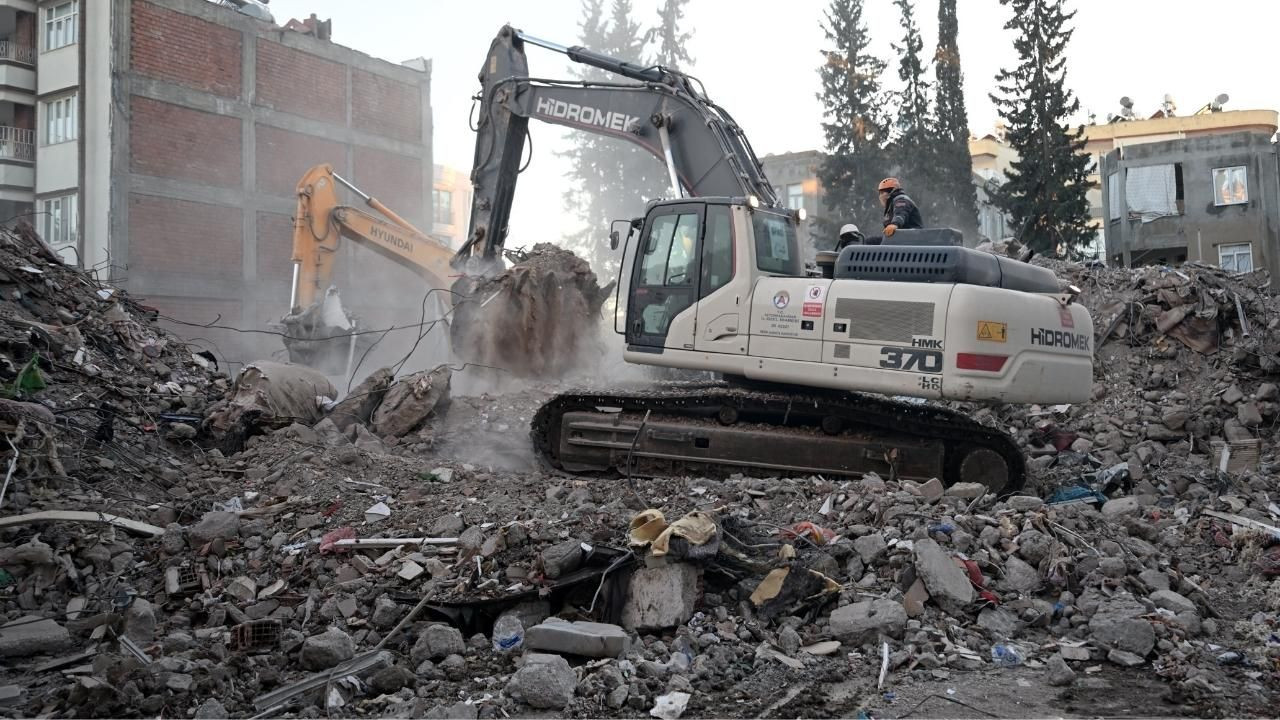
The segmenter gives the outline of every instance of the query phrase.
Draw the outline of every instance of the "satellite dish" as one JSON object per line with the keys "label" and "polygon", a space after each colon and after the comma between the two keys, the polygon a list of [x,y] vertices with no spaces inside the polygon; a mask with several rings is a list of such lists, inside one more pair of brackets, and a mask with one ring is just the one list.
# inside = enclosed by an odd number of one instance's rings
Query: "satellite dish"
{"label": "satellite dish", "polygon": [[1127,96],[1122,96],[1119,101],[1122,107],[1128,108],[1132,108],[1134,102]]}
{"label": "satellite dish", "polygon": [[1227,93],[1222,93],[1217,95],[1215,99],[1215,103],[1220,106],[1224,104],[1229,101],[1229,97]]}

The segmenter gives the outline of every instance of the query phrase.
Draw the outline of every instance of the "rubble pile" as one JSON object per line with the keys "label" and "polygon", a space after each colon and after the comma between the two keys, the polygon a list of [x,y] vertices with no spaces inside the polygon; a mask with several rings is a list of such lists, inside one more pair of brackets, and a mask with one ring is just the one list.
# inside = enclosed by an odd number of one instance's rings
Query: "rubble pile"
{"label": "rubble pile", "polygon": [[541,378],[562,376],[599,357],[603,350],[596,335],[602,305],[612,294],[613,282],[602,288],[589,264],[570,251],[551,244],[543,243],[536,245],[505,272],[490,278],[464,280],[466,299],[458,300],[453,313],[451,335],[455,354],[471,363],[502,369],[518,377]]}
{"label": "rubble pile", "polygon": [[1272,450],[1279,438],[1275,421],[1280,410],[1280,297],[1268,291],[1267,273],[1231,274],[1217,268],[1187,262],[1179,268],[1153,267],[1114,269],[1040,260],[1082,291],[1079,300],[1089,308],[1095,323],[1095,383],[1092,402],[1075,406],[970,408],[977,417],[988,416],[1019,436],[1045,484],[1071,483],[1088,470],[1115,468],[1123,462],[1127,482],[1158,478],[1184,487],[1201,472],[1225,469],[1240,473],[1275,472]]}
{"label": "rubble pile", "polygon": [[[0,405],[16,468],[0,499],[0,703],[23,715],[238,717],[596,717],[1026,715],[1267,715],[1280,699],[1280,515],[1274,476],[1273,298],[1249,280],[1194,266],[1175,271],[1057,268],[1083,291],[1098,328],[1096,401],[1075,407],[972,409],[1015,433],[1033,457],[1028,495],[996,498],[981,485],[817,477],[635,478],[558,476],[529,462],[527,425],[553,385],[500,396],[451,396],[454,374],[447,367],[401,377],[379,370],[342,399],[304,372],[257,362],[233,384],[145,321],[145,308],[55,262],[33,238],[0,236],[7,395]],[[1203,323],[1178,336],[1168,315],[1186,304],[1181,323],[1216,312],[1216,353],[1202,343]],[[1116,301],[1129,308],[1118,322],[1103,310]]]}

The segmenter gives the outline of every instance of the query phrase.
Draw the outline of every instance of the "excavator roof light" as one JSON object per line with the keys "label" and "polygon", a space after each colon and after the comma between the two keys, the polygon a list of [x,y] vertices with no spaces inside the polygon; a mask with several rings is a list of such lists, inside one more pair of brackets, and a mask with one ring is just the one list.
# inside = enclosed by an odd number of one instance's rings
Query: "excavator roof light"
{"label": "excavator roof light", "polygon": [[754,195],[749,195],[747,198],[747,205],[752,208],[756,209],[760,207],[760,202],[758,198]]}
{"label": "excavator roof light", "polygon": [[798,221],[804,221],[807,217],[807,212],[803,207],[796,210],[796,217]]}

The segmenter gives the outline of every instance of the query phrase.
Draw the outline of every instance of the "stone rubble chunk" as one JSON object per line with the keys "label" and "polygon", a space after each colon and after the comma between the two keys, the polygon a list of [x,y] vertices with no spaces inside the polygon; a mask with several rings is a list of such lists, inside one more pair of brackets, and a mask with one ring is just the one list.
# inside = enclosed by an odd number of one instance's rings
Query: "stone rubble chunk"
{"label": "stone rubble chunk", "polygon": [[0,657],[30,657],[59,651],[70,645],[70,636],[66,628],[51,619],[42,618],[28,614],[0,627]]}
{"label": "stone rubble chunk", "polygon": [[411,658],[415,666],[425,660],[439,660],[455,654],[460,655],[466,652],[466,644],[461,631],[451,626],[440,624],[432,624],[424,629],[418,637],[411,651]]}
{"label": "stone rubble chunk", "polygon": [[354,657],[355,645],[350,635],[335,627],[331,627],[323,633],[308,637],[303,643],[300,651],[299,660],[305,669],[316,671],[328,669]]}
{"label": "stone rubble chunk", "polygon": [[1049,685],[1057,687],[1066,686],[1073,684],[1076,678],[1076,674],[1068,665],[1063,656],[1059,654],[1054,654],[1046,663],[1046,669],[1047,681]]}
{"label": "stone rubble chunk", "polygon": [[233,512],[227,512],[211,511],[204,514],[199,522],[188,530],[188,536],[193,547],[198,548],[210,542],[215,538],[232,539],[239,536],[240,518],[238,514]]}
{"label": "stone rubble chunk", "polygon": [[685,623],[693,616],[698,598],[699,568],[689,563],[672,563],[655,567],[638,569],[632,574],[621,616],[622,626],[628,630],[652,631],[674,627]]}
{"label": "stone rubble chunk", "polygon": [[549,579],[557,579],[579,568],[583,557],[583,552],[580,541],[571,539],[551,546],[543,550],[541,554],[541,560],[545,576]]}
{"label": "stone rubble chunk", "polygon": [[1176,614],[1185,613],[1198,613],[1196,604],[1182,595],[1172,590],[1164,589],[1152,592],[1149,598],[1158,608],[1168,609]]}
{"label": "stone rubble chunk", "polygon": [[829,620],[829,628],[831,635],[844,643],[857,646],[876,641],[881,634],[894,638],[901,638],[908,620],[906,611],[900,603],[890,600],[873,599],[839,607],[831,613]]}
{"label": "stone rubble chunk", "polygon": [[914,543],[914,553],[916,572],[923,580],[932,600],[948,613],[959,616],[965,614],[975,599],[975,592],[966,573],[958,567],[949,555],[933,539],[924,539]]}
{"label": "stone rubble chunk", "polygon": [[611,624],[581,621],[571,622],[556,618],[551,618],[528,629],[525,634],[524,645],[532,650],[599,658],[621,657],[627,650],[629,636],[622,627]]}
{"label": "stone rubble chunk", "polygon": [[512,675],[505,688],[508,695],[532,707],[539,709],[564,709],[573,698],[577,683],[576,675],[565,659],[558,655],[534,653],[524,655],[522,666]]}

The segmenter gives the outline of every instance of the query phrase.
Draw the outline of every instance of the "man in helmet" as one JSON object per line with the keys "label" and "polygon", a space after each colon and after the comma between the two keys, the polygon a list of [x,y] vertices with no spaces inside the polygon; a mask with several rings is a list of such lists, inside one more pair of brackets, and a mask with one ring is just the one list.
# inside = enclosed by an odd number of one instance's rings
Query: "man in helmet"
{"label": "man in helmet", "polygon": [[884,237],[889,238],[899,229],[911,229],[923,227],[922,217],[917,206],[903,191],[897,178],[890,177],[881,181],[878,187],[878,196],[884,210],[883,220],[884,226]]}
{"label": "man in helmet", "polygon": [[864,244],[865,240],[863,235],[855,224],[849,223],[841,227],[838,238],[838,241],[835,249],[837,252],[849,245],[859,245]]}

